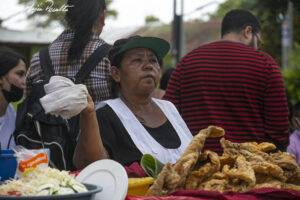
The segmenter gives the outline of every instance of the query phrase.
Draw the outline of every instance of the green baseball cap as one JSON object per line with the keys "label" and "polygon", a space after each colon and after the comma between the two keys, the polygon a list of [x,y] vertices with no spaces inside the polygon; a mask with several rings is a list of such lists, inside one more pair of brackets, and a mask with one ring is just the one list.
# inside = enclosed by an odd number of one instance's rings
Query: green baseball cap
{"label": "green baseball cap", "polygon": [[162,60],[164,56],[169,52],[170,47],[169,43],[165,40],[160,38],[154,37],[144,37],[137,35],[124,39],[120,39],[116,41],[115,42],[111,48],[108,56],[112,64],[117,59],[120,54],[125,52],[128,50],[135,48],[148,48],[152,50],[156,55],[158,60]]}

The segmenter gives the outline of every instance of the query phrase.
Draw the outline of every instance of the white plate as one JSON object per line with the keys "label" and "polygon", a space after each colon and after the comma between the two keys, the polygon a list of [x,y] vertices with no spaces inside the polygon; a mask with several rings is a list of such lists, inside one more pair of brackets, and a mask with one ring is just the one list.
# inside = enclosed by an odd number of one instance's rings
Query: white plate
{"label": "white plate", "polygon": [[95,184],[100,186],[104,189],[95,195],[95,200],[124,200],[126,196],[128,187],[128,177],[126,172],[123,166],[117,162],[112,160],[107,159],[103,159],[90,164],[85,168],[77,175],[76,180],[85,183]]}

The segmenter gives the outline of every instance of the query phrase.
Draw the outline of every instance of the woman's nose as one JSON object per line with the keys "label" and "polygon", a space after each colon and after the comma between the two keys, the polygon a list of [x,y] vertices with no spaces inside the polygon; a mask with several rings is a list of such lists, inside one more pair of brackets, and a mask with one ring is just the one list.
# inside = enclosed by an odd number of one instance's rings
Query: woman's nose
{"label": "woman's nose", "polygon": [[147,63],[144,64],[144,68],[150,70],[148,69],[153,69],[154,65],[154,63],[149,60],[145,61]]}

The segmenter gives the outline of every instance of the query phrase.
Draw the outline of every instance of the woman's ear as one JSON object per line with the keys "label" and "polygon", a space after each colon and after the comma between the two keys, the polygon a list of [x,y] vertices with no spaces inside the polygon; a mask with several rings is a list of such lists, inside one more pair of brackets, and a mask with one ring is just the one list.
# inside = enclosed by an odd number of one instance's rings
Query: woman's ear
{"label": "woman's ear", "polygon": [[120,82],[120,71],[116,66],[112,66],[111,69],[111,75],[115,82]]}

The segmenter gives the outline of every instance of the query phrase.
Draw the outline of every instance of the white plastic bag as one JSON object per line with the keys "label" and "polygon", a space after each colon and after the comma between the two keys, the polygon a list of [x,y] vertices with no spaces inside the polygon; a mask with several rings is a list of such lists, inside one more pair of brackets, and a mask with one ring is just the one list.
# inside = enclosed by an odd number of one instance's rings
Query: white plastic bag
{"label": "white plastic bag", "polygon": [[29,150],[20,145],[13,147],[14,152],[15,152],[14,156],[16,157],[17,161],[17,167],[15,175],[15,178],[22,178],[26,177],[28,173],[34,170],[38,167],[41,168],[47,168],[49,163],[48,154],[47,150],[45,149],[39,149]]}

